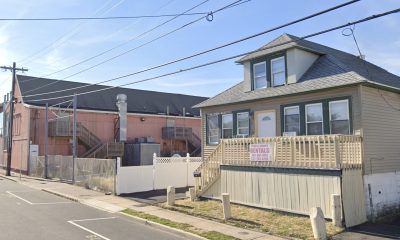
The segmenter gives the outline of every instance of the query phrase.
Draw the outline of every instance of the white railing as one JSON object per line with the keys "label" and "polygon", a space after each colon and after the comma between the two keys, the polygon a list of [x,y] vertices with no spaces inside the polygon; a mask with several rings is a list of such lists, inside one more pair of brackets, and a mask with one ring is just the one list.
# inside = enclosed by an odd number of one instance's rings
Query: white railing
{"label": "white railing", "polygon": [[210,187],[213,182],[217,180],[220,174],[220,165],[258,166],[275,167],[321,168],[328,169],[360,168],[362,165],[362,137],[353,135],[319,135],[315,136],[291,136],[263,138],[244,138],[222,139],[217,147],[210,155],[205,158],[203,162],[195,171],[196,189],[196,194],[200,195]]}
{"label": "white railing", "polygon": [[[270,166],[273,167],[295,167],[318,168],[342,168],[361,165],[362,161],[362,140],[361,136],[347,135],[320,135],[316,136],[293,136],[283,137],[261,138],[248,138],[226,139],[221,140],[222,149],[222,164],[231,165]],[[270,156],[259,159],[253,156],[257,154],[251,153],[250,148],[257,146],[263,147],[270,152]]]}

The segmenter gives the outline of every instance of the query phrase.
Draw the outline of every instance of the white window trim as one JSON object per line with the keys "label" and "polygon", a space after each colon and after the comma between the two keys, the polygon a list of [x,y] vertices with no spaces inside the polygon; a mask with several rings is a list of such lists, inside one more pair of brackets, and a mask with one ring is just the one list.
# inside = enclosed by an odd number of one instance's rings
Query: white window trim
{"label": "white window trim", "polygon": [[349,104],[349,100],[347,99],[343,99],[345,100],[330,101],[329,104],[329,127],[330,133],[332,133],[331,124],[332,119],[331,118],[331,104],[334,103],[346,102],[348,119],[347,120],[349,126],[348,131],[349,129],[348,134],[350,134],[350,115]]}
{"label": "white window trim", "polygon": [[212,129],[212,130],[216,130],[217,135],[211,135],[209,120],[209,117],[214,117],[216,116],[217,118],[217,125],[218,123],[218,115],[217,115],[211,115],[207,116],[207,133],[208,137],[207,142],[209,144],[218,144],[218,140],[217,142],[211,142],[211,137],[213,137],[217,136],[219,140],[219,135],[218,126],[216,129]]}
{"label": "white window trim", "polygon": [[286,131],[285,132],[286,128],[286,117],[285,119],[286,113],[286,109],[290,109],[297,108],[299,113],[299,121],[298,125],[299,129],[299,135],[300,133],[301,125],[301,121],[300,106],[299,105],[295,105],[297,106],[284,107],[284,117],[283,122],[284,120],[284,124],[283,128],[285,133]]}
{"label": "white window trim", "polygon": [[[267,63],[266,61],[262,61],[262,62],[255,63],[254,62],[253,67],[252,71],[253,70],[252,74],[254,90],[259,89],[263,89],[268,87],[267,72]],[[265,65],[265,85],[264,87],[256,88],[256,84],[255,69],[256,66],[260,65],[263,64]]]}
{"label": "white window trim", "polygon": [[[273,87],[278,86],[283,86],[287,84],[286,73],[286,65],[285,58],[286,57],[282,56],[277,58],[271,59],[270,69],[271,81]],[[275,74],[278,73],[283,73],[281,72],[285,73],[285,83],[281,85],[275,85],[274,78],[274,72],[273,72],[272,68],[273,62],[275,62],[280,60],[283,59],[284,63],[284,70],[279,72],[276,72]]]}
{"label": "white window trim", "polygon": [[[237,134],[235,135],[242,137],[251,135],[250,134],[249,121],[250,121],[249,117],[249,113],[247,112],[239,112],[236,117],[237,123],[237,130],[236,128]],[[242,127],[240,128],[239,125],[239,115],[243,115],[243,114],[247,115],[247,127]],[[243,129],[248,129],[248,134],[239,134],[239,129]]]}
{"label": "white window trim", "polygon": [[[324,117],[323,104],[321,103],[315,103],[313,104],[306,104],[305,107],[305,119],[306,135],[308,135],[308,123],[322,123],[322,134],[324,134]],[[321,106],[322,114],[322,121],[316,121],[308,122],[307,111],[307,106],[312,106],[314,105],[319,105]]]}
{"label": "white window trim", "polygon": [[233,124],[233,114],[231,113],[229,114],[223,114],[221,120],[221,138],[224,138],[224,130],[228,130],[231,129],[232,131],[232,138],[233,136],[233,125],[232,128],[224,128],[224,117],[229,116],[231,116],[232,120],[232,126]]}

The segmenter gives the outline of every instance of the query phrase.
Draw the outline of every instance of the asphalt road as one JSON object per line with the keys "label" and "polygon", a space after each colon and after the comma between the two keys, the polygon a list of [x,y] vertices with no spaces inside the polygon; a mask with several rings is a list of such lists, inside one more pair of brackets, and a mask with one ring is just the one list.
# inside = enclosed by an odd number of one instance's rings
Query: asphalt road
{"label": "asphalt road", "polygon": [[28,187],[0,177],[0,240],[35,240],[39,239],[44,240],[81,240],[98,240],[161,239],[188,239],[183,236],[173,231],[165,231],[129,217],[124,216],[120,214],[113,214],[70,201],[39,190],[32,189]]}

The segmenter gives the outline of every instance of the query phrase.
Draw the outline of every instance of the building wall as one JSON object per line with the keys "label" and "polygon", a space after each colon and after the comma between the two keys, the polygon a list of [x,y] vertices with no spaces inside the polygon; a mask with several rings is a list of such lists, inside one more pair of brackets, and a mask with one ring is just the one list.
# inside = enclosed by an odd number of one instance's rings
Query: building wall
{"label": "building wall", "polygon": [[[28,161],[27,161],[29,153],[29,136],[30,112],[23,104],[19,102],[21,100],[17,98],[17,102],[14,106],[14,110],[13,135],[13,142],[12,155],[11,168],[20,170],[25,173],[28,169]],[[4,154],[1,154],[2,161],[6,166],[7,156],[7,151],[2,149]],[[21,96],[20,91],[19,86],[20,85],[16,84],[15,91],[15,96]],[[8,104],[4,112],[10,112],[10,104]]]}
{"label": "building wall", "polygon": [[[19,102],[15,104],[14,117],[14,130],[13,139],[12,162],[11,166],[15,171],[20,169],[25,173],[28,169],[29,148],[30,144],[39,144],[39,155],[44,155],[45,129],[45,108],[26,105]],[[186,144],[181,141],[162,140],[162,127],[167,126],[167,116],[163,115],[135,114],[128,113],[128,138],[134,139],[140,137],[153,137],[155,141],[161,145],[161,149],[172,148],[175,150],[184,152],[186,149]],[[78,110],[77,121],[81,123],[105,142],[114,140],[115,121],[118,115],[117,113],[96,111]],[[48,155],[72,155],[72,147],[70,138],[49,137]],[[201,119],[197,117],[184,117],[168,116],[169,119],[175,119],[175,126],[180,127],[190,127],[195,134],[200,137]],[[49,112],[49,120],[51,121],[57,118],[60,113],[60,109],[52,108]],[[64,119],[73,122],[72,113],[72,109],[61,109],[65,115],[72,115],[68,118]],[[5,163],[7,158],[7,152],[3,151],[0,155],[0,163]],[[78,145],[78,155],[82,154],[86,152],[86,148],[82,145]],[[15,96],[22,96],[17,82],[15,92]],[[9,106],[5,111],[9,112]]]}
{"label": "building wall", "polygon": [[297,82],[305,72],[306,72],[319,56],[316,54],[299,49],[295,48],[294,48],[287,50],[286,56],[287,58],[287,78],[288,84],[292,84]]}
{"label": "building wall", "polygon": [[390,213],[400,208],[400,94],[390,92],[369,87],[363,86],[360,89],[362,105],[361,114],[362,112],[362,128],[364,139],[364,159],[365,163],[364,170],[364,183],[367,211],[371,219]]}
{"label": "building wall", "polygon": [[[160,143],[162,149],[170,146],[171,140],[162,140],[162,127],[165,127],[167,123],[167,117],[163,115],[130,114],[128,113],[127,135],[128,139],[132,139],[142,137],[153,137],[156,143]],[[77,121],[81,123],[96,135],[104,142],[110,141],[114,141],[114,136],[115,122],[118,116],[118,113],[88,111],[82,110],[78,110]],[[31,108],[32,116],[32,120],[31,139],[34,144],[39,144],[39,155],[44,155],[44,128],[45,110],[43,109]],[[49,137],[49,154],[54,155],[58,154],[63,155],[72,155],[72,149],[69,138],[61,138]],[[180,127],[190,127],[194,133],[200,136],[200,118],[185,117],[187,118],[179,117],[169,116],[170,119],[175,119],[175,126]],[[176,150],[185,151],[186,145],[182,142],[178,143],[173,143]],[[78,154],[82,154],[86,152],[86,148],[80,145],[78,148]],[[49,113],[49,119],[57,118],[53,113]],[[69,116],[69,121],[73,122],[73,117]],[[52,109],[53,112],[57,114],[57,109]],[[73,114],[69,109],[66,113]]]}
{"label": "building wall", "polygon": [[207,156],[215,149],[215,145],[206,145],[206,115],[210,113],[218,113],[235,111],[239,110],[250,109],[251,112],[250,127],[251,136],[254,136],[255,129],[255,125],[252,119],[254,116],[254,112],[265,110],[274,110],[276,113],[276,132],[278,136],[281,135],[281,119],[280,106],[288,104],[303,102],[319,100],[330,98],[343,97],[351,97],[352,107],[353,127],[353,131],[358,131],[361,127],[361,110],[358,86],[354,86],[350,87],[345,87],[299,95],[286,96],[248,102],[236,104],[216,106],[210,107],[202,108],[202,127],[203,151],[202,156]]}

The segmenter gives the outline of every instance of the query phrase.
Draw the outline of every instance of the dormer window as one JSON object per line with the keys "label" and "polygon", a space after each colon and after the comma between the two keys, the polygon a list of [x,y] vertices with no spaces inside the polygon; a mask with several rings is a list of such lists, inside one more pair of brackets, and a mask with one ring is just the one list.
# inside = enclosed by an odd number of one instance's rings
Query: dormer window
{"label": "dormer window", "polygon": [[266,56],[251,63],[252,76],[252,90],[274,87],[282,86],[287,84],[286,67],[286,57],[285,53],[278,53],[271,56]]}
{"label": "dormer window", "polygon": [[271,60],[271,75],[272,85],[274,86],[278,86],[285,85],[286,83],[286,74],[285,59],[282,55],[282,57],[275,58]]}
{"label": "dormer window", "polygon": [[253,75],[254,85],[254,89],[266,88],[267,86],[267,73],[266,62],[264,61],[265,62],[261,62],[253,64]]}

